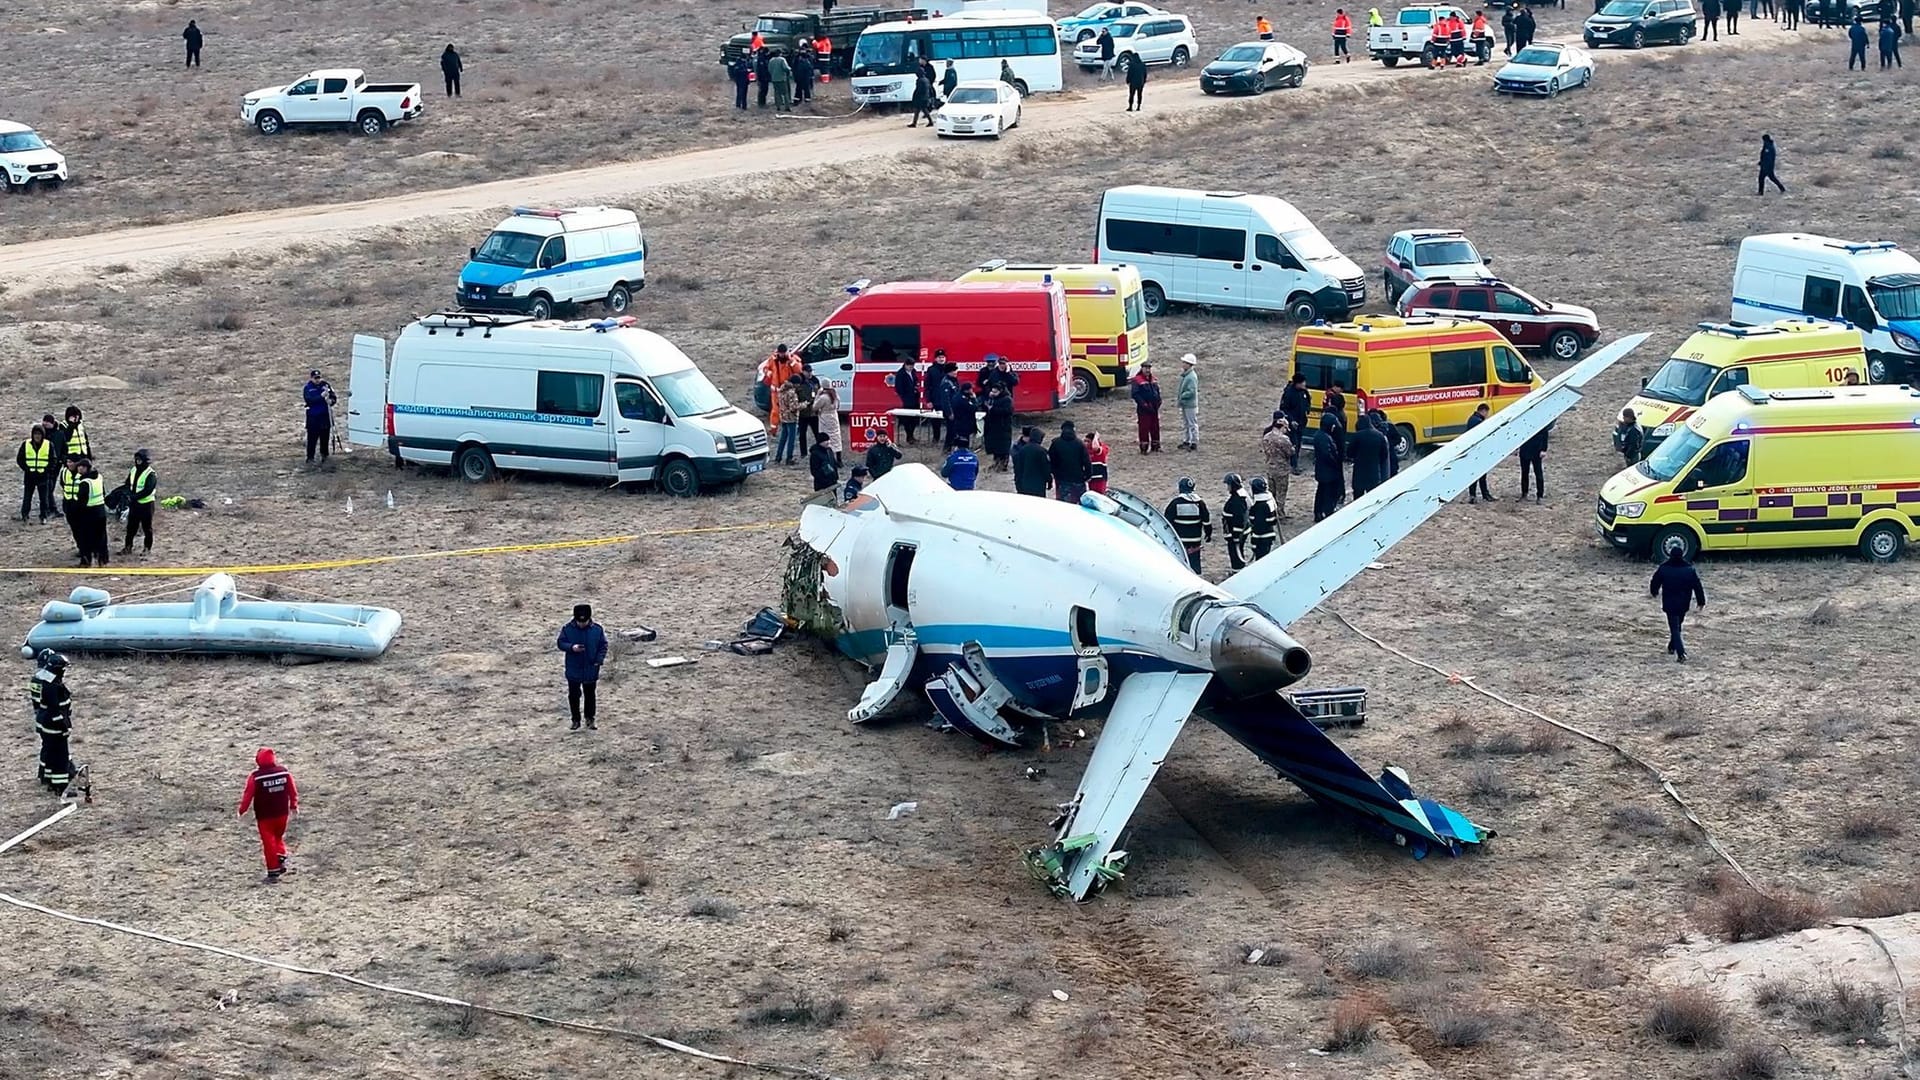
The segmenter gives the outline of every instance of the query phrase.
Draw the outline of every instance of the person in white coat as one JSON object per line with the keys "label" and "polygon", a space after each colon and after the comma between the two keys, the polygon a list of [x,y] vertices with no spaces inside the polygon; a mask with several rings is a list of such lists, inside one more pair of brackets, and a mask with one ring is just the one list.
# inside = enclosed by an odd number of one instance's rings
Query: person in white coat
{"label": "person in white coat", "polygon": [[840,405],[836,390],[831,382],[823,380],[813,402],[813,409],[820,433],[827,438],[826,444],[833,453],[837,464],[843,464],[841,440]]}

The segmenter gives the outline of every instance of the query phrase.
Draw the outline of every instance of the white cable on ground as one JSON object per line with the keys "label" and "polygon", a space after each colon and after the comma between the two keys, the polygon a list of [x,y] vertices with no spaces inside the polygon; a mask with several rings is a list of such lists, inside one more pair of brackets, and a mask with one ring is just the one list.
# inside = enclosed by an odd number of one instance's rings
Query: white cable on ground
{"label": "white cable on ground", "polygon": [[1611,750],[1622,758],[1652,775],[1659,783],[1663,792],[1679,807],[1686,820],[1696,827],[1712,850],[1756,892],[1767,894],[1722,845],[1696,815],[1665,774],[1658,768],[1614,742],[1549,716],[1535,709],[1515,702],[1497,692],[1481,687],[1472,677],[1448,671],[1436,665],[1413,656],[1359,628],[1337,611],[1323,606],[1323,611],[1355,635],[1383,650],[1411,664],[1442,676],[1452,683],[1458,683],[1513,710],[1535,718],[1578,737]]}
{"label": "white cable on ground", "polygon": [[[479,1004],[448,996],[370,981],[328,969],[308,967],[274,960],[54,909],[1,892],[0,903],[76,924],[90,926],[293,973],[333,979],[378,992],[540,1024],[641,1041],[675,1053],[707,1061],[809,1080],[841,1080],[831,1074],[812,1068],[746,1060],[701,1050],[666,1038],[617,1027],[561,1019],[540,1014]],[[70,804],[0,846],[1,853],[76,811],[79,805]]]}
{"label": "white cable on ground", "polygon": [[1832,925],[1851,928],[1864,932],[1874,941],[1888,961],[1894,975],[1897,992],[1895,1003],[1897,1016],[1900,1022],[1900,1033],[1898,1039],[1898,1049],[1903,1062],[1909,1059],[1908,1019],[1905,1005],[1907,994],[1906,985],[1898,963],[1886,941],[1872,928],[1862,923],[1846,921],[1834,921]]}

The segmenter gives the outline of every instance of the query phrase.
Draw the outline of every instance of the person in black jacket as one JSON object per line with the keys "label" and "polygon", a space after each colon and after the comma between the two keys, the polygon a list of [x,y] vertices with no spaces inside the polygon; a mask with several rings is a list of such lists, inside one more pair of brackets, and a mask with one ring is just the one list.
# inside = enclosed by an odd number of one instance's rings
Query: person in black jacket
{"label": "person in black jacket", "polygon": [[1519,451],[1520,475],[1520,498],[1524,500],[1528,494],[1529,473],[1533,479],[1535,502],[1543,502],[1544,495],[1543,459],[1549,445],[1551,424],[1521,444]]}
{"label": "person in black jacket", "polygon": [[1126,111],[1141,111],[1143,107],[1143,94],[1147,79],[1147,66],[1137,53],[1130,53],[1128,57],[1128,67],[1126,75],[1126,82],[1128,90],[1128,103]]}
{"label": "person in black jacket", "polygon": [[910,107],[912,111],[912,122],[909,127],[917,127],[923,116],[932,125],[931,106],[933,94],[933,81],[926,61],[922,62],[915,74]]}
{"label": "person in black jacket", "polygon": [[1012,399],[1007,389],[997,381],[989,385],[984,409],[983,448],[993,459],[992,471],[1006,472],[1009,468],[1014,420]]}
{"label": "person in black jacket", "polygon": [[959,82],[959,78],[953,62],[950,58],[946,63],[940,82],[940,93],[943,101],[950,99]]}
{"label": "person in black jacket", "polygon": [[1706,604],[1703,586],[1697,571],[1686,559],[1683,544],[1675,539],[1667,548],[1665,561],[1654,571],[1649,588],[1649,596],[1659,596],[1668,622],[1670,637],[1667,651],[1682,663],[1686,662],[1686,650],[1682,635],[1682,625],[1691,603],[1703,610]]}
{"label": "person in black jacket", "polygon": [[1330,415],[1323,415],[1319,431],[1314,437],[1314,456],[1316,487],[1314,506],[1314,522],[1322,521],[1337,510],[1345,496],[1344,456],[1341,444],[1344,432]]}
{"label": "person in black jacket", "polygon": [[885,476],[904,455],[893,443],[888,435],[881,433],[869,447],[865,454],[864,462],[872,481],[876,481]]}
{"label": "person in black jacket", "polygon": [[1626,465],[1633,466],[1641,460],[1644,441],[1644,435],[1632,409],[1623,409],[1613,434],[1614,448],[1623,455]]}
{"label": "person in black jacket", "polygon": [[1388,462],[1391,456],[1390,446],[1387,439],[1378,429],[1371,416],[1363,414],[1357,430],[1351,438],[1348,449],[1352,462],[1352,493],[1355,500],[1385,482],[1388,472]]}
{"label": "person in black jacket", "polygon": [[979,433],[978,418],[980,404],[969,385],[953,380],[949,376],[948,439],[950,446],[959,438],[966,437],[971,445]]}
{"label": "person in black jacket", "polygon": [[763,48],[754,55],[754,72],[757,85],[757,105],[761,110],[768,107],[768,96],[771,89],[771,77],[769,67],[769,51]]}
{"label": "person in black jacket", "polygon": [[1210,512],[1205,502],[1196,494],[1194,481],[1187,476],[1178,480],[1178,492],[1163,510],[1163,516],[1173,528],[1185,551],[1190,568],[1194,574],[1202,574],[1202,546],[1212,541],[1213,529]]}
{"label": "person in black jacket", "polygon": [[[914,361],[908,357],[891,376],[893,387],[902,410],[920,410],[921,399]],[[906,444],[912,446],[920,418],[913,416],[902,416],[900,420]],[[876,473],[876,480],[880,474]]]}
{"label": "person in black jacket", "polygon": [[925,410],[939,413],[940,417],[928,420],[932,439],[941,443],[942,450],[952,449],[951,444],[943,438],[944,425],[951,415],[951,397],[957,383],[947,362],[944,350],[936,350],[924,374],[924,393],[923,398]]}
{"label": "person in black jacket", "polygon": [[[1470,504],[1478,501],[1483,498],[1488,502],[1497,501],[1490,488],[1485,474],[1468,487]],[[1490,415],[1490,407],[1482,402],[1468,420],[1464,431],[1470,432],[1479,425],[1487,420]]]}
{"label": "person in black jacket", "polygon": [[185,45],[186,58],[185,67],[201,67],[201,51],[203,40],[203,35],[195,20],[190,20],[182,35]]}
{"label": "person in black jacket", "polygon": [[803,46],[795,50],[792,62],[792,68],[795,92],[795,102],[811,102],[813,85],[816,77],[816,69],[811,48]]}
{"label": "person in black jacket", "polygon": [[1045,498],[1053,482],[1051,458],[1044,444],[1044,433],[1038,428],[1028,426],[1023,433],[1021,440],[1011,454],[1016,493]]}
{"label": "person in black jacket", "polygon": [[[1763,196],[1765,183],[1772,181],[1780,193],[1784,194],[1784,187],[1776,176],[1777,150],[1770,134],[1763,134],[1763,141],[1759,159],[1756,196]],[[1864,27],[1861,25],[1862,43],[1857,46],[1860,56],[1861,68],[1865,70],[1864,41]]]}
{"label": "person in black jacket", "polygon": [[1222,519],[1231,569],[1238,571],[1246,566],[1245,549],[1250,530],[1250,502],[1240,475],[1236,473],[1227,473],[1222,480],[1228,492],[1222,511]]}
{"label": "person in black jacket", "polygon": [[445,88],[445,95],[449,97],[461,97],[461,77],[463,70],[463,60],[450,42],[440,56],[440,66],[443,73]]}
{"label": "person in black jacket", "polygon": [[1292,422],[1292,443],[1291,472],[1296,475],[1300,474],[1299,455],[1300,447],[1307,431],[1311,400],[1304,375],[1296,373],[1283,391],[1279,410]]}
{"label": "person in black jacket", "polygon": [[1073,421],[1067,421],[1062,426],[1060,434],[1049,447],[1049,458],[1056,499],[1076,504],[1086,492],[1091,469],[1090,459],[1085,445],[1076,432]]}
{"label": "person in black jacket", "polygon": [[1525,48],[1532,43],[1537,26],[1535,18],[1530,7],[1523,7],[1515,20],[1515,46],[1516,52]]}
{"label": "person in black jacket", "polygon": [[728,75],[733,84],[735,92],[735,109],[745,111],[748,107],[747,100],[751,69],[746,58],[742,55],[728,62]]}
{"label": "person in black jacket", "polygon": [[837,456],[831,446],[829,437],[824,431],[815,434],[815,443],[809,453],[809,469],[813,482],[813,490],[817,492],[836,488],[839,483]]}
{"label": "person in black jacket", "polygon": [[[1514,5],[1509,3],[1505,10],[1501,19],[1501,25],[1504,42],[1503,55],[1509,55],[1513,54],[1516,37],[1516,25]],[[1596,0],[1597,5],[1603,4],[1605,0]],[[1600,9],[1596,5],[1596,12]]]}

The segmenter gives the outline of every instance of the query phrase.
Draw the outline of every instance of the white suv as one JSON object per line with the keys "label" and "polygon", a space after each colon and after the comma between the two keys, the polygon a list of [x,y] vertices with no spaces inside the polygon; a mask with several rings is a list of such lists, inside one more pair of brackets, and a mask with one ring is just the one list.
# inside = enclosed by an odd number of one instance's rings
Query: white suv
{"label": "white suv", "polygon": [[50,146],[31,128],[15,122],[0,120],[0,193],[23,190],[30,184],[43,183],[57,187],[69,177],[64,157]]}
{"label": "white suv", "polygon": [[[1151,15],[1126,18],[1114,22],[1109,27],[1114,43],[1116,71],[1123,70],[1128,55],[1136,55],[1149,65],[1167,64],[1177,68],[1186,68],[1199,49],[1188,17],[1176,15]],[[1097,70],[1101,64],[1099,41],[1095,38],[1079,42],[1074,49],[1073,61],[1085,71]]]}
{"label": "white suv", "polygon": [[1462,231],[1443,229],[1409,229],[1394,234],[1387,247],[1383,268],[1383,282],[1388,303],[1392,305],[1410,288],[1426,280],[1437,278],[1485,279],[1493,276],[1488,264],[1491,260],[1481,255]]}

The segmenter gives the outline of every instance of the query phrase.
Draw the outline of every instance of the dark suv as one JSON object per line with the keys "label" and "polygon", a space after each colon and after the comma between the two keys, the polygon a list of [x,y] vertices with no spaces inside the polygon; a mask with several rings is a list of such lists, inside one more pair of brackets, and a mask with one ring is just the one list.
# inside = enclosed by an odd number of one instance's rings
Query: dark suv
{"label": "dark suv", "polygon": [[1584,28],[1584,39],[1589,48],[1613,45],[1637,49],[1652,43],[1689,43],[1695,36],[1697,16],[1690,0],[1610,0],[1601,10],[1587,19]]}

